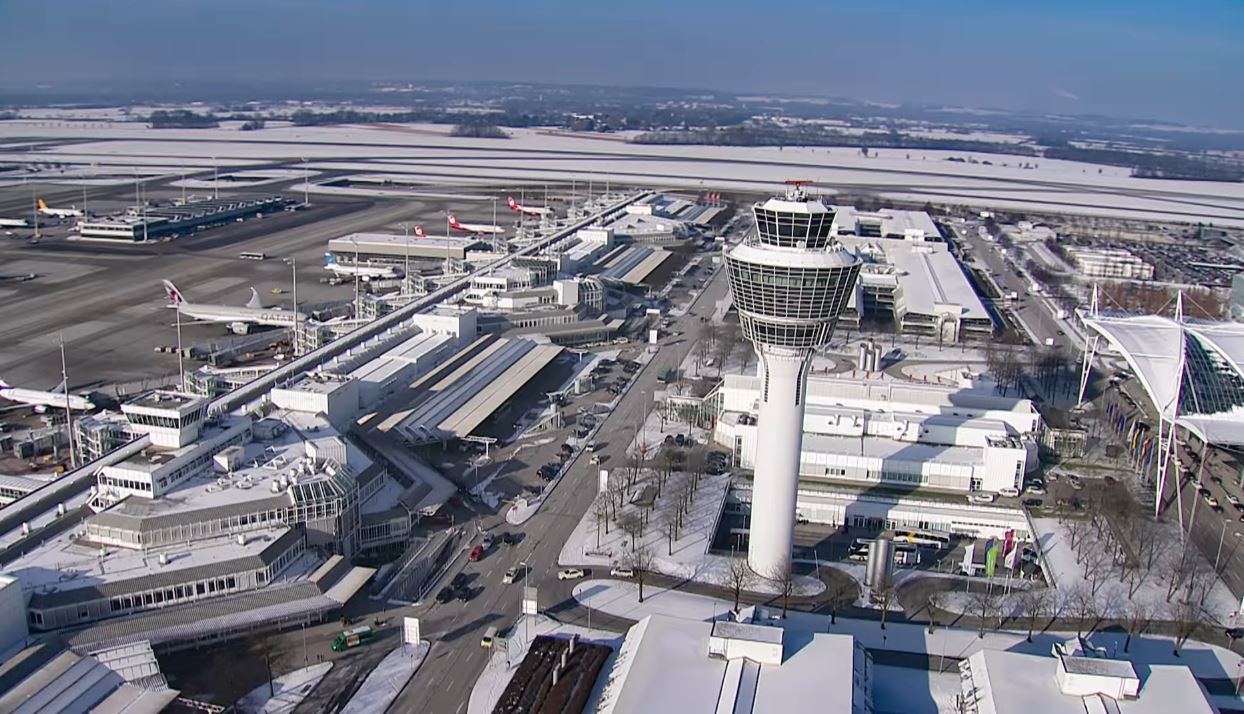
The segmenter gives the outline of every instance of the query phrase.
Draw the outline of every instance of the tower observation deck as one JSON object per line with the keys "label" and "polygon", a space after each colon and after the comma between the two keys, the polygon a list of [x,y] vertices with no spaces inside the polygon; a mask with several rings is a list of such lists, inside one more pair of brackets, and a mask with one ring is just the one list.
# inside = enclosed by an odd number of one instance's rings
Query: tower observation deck
{"label": "tower observation deck", "polygon": [[760,576],[777,577],[790,567],[802,443],[807,375],[814,349],[828,343],[840,313],[846,305],[860,269],[859,261],[831,235],[835,211],[817,199],[808,197],[801,185],[793,184],[782,198],[772,198],[753,207],[757,233],[726,255],[730,288],[745,338],[752,342],[759,357],[762,381],[758,420],[760,433],[753,488],[748,562]]}

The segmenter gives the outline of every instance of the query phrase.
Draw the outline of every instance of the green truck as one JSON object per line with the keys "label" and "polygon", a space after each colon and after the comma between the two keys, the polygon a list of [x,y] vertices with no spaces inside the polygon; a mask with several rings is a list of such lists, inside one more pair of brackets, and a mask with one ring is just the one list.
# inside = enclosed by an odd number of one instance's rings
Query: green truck
{"label": "green truck", "polygon": [[356,647],[364,645],[370,642],[374,636],[374,632],[370,626],[363,625],[341,631],[332,642],[330,646],[333,651],[339,652]]}

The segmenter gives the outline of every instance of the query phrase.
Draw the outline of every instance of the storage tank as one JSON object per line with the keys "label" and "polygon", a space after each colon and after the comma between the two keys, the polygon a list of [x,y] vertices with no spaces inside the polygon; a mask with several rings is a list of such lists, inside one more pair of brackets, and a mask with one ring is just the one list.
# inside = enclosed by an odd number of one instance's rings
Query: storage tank
{"label": "storage tank", "polygon": [[893,570],[894,552],[893,541],[888,538],[878,538],[869,544],[868,558],[865,576],[865,586],[877,590],[887,587],[891,582]]}

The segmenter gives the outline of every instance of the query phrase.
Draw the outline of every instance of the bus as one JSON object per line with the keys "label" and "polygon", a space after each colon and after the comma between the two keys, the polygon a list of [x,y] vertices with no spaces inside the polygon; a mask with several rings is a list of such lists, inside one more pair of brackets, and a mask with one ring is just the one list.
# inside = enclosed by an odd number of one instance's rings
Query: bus
{"label": "bus", "polygon": [[894,534],[895,542],[903,542],[939,548],[949,547],[951,540],[948,533],[924,529],[895,529]]}
{"label": "bus", "polygon": [[374,636],[374,632],[370,626],[363,625],[344,630],[337,635],[330,645],[331,650],[339,652],[369,643]]}
{"label": "bus", "polygon": [[243,252],[239,254],[239,258],[247,260],[263,261],[267,257],[265,253],[261,252],[251,252]]}

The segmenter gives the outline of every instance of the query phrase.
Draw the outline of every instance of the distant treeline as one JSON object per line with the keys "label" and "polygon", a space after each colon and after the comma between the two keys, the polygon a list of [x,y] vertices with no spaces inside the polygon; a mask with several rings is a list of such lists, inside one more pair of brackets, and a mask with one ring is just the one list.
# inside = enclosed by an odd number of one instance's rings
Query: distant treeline
{"label": "distant treeline", "polygon": [[1244,180],[1244,167],[1238,164],[1193,156],[1159,153],[1150,153],[1103,149],[1089,149],[1070,146],[1050,146],[1044,151],[1045,157],[1130,168],[1133,176],[1143,178],[1154,178],[1236,182]]}
{"label": "distant treeline", "polygon": [[1038,152],[1029,146],[970,140],[921,138],[891,131],[881,131],[852,134],[815,127],[788,127],[729,126],[724,128],[654,131],[641,134],[633,138],[633,143],[648,144],[745,146],[805,146],[858,147],[862,149],[916,149],[962,151],[986,153],[1003,153],[1028,156],[1039,156]]}
{"label": "distant treeline", "polygon": [[219,120],[212,114],[199,114],[186,110],[156,110],[150,115],[148,122],[151,128],[159,129],[170,128],[213,128],[219,126]]}
{"label": "distant treeline", "polygon": [[[296,126],[317,126],[341,124],[376,123],[412,123],[457,124],[463,123],[463,113],[434,110],[415,110],[403,112],[371,112],[351,110],[341,110],[329,112],[317,112],[309,110],[300,110],[291,114],[289,118]],[[512,127],[516,128],[537,126],[560,125],[563,117],[529,113],[505,112],[487,113],[487,123],[496,127]]]}
{"label": "distant treeline", "polygon": [[507,139],[510,138],[506,132],[495,124],[484,121],[470,121],[457,124],[451,132],[451,136],[457,137],[472,138]]}

